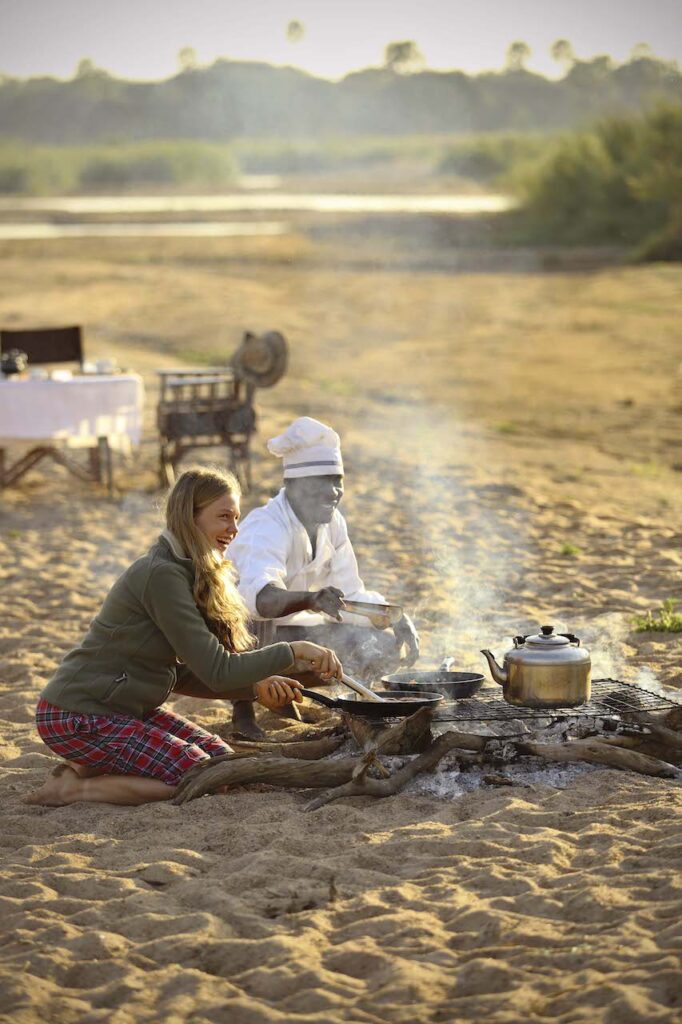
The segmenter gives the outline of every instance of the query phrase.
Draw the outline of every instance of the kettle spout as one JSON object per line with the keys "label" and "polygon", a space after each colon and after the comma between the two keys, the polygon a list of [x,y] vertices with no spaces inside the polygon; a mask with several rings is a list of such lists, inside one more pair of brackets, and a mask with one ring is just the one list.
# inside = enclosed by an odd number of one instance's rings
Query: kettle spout
{"label": "kettle spout", "polygon": [[482,650],[481,653],[486,657],[493,680],[503,687],[507,681],[508,676],[506,670],[499,666],[490,650]]}

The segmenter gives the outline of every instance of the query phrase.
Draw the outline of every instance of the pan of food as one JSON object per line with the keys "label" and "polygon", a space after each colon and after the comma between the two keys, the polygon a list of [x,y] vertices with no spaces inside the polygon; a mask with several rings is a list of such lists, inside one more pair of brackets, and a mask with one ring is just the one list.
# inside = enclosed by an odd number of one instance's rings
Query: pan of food
{"label": "pan of food", "polygon": [[330,709],[342,711],[358,717],[375,720],[410,717],[422,708],[436,708],[443,700],[442,694],[431,692],[422,692],[418,694],[405,694],[398,695],[394,692],[377,692],[376,695],[380,700],[363,699],[356,694],[346,697],[331,697],[314,690],[301,689],[302,695]]}
{"label": "pan of food", "polygon": [[377,629],[385,629],[398,623],[403,616],[403,606],[381,603],[374,603],[344,599],[342,609],[343,611],[368,618]]}
{"label": "pan of food", "polygon": [[450,700],[464,699],[473,696],[484,684],[484,675],[474,672],[455,672],[438,669],[429,671],[419,670],[402,671],[382,678],[381,683],[392,695],[401,694],[419,695],[425,692],[436,693]]}

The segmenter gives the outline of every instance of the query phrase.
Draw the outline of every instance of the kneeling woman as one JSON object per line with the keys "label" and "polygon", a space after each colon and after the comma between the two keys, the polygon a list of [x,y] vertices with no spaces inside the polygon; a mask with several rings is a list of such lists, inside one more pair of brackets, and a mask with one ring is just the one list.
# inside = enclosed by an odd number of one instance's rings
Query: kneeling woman
{"label": "kneeling woman", "polygon": [[37,708],[37,729],[48,748],[67,760],[27,802],[54,805],[91,801],[134,805],[171,798],[183,773],[203,760],[232,751],[221,739],[161,705],[172,692],[203,698],[254,699],[271,710],[300,699],[299,684],[278,674],[308,668],[328,678],[341,676],[341,665],[332,651],[309,642],[279,643],[254,651],[247,625],[247,611],[236,589],[230,563],[222,557],[237,532],[240,492],[235,477],[212,470],[196,469],[183,472],[167,498],[166,529],[147,553],[132,564],[114,584],[81,644],[68,654],[41,694]]}

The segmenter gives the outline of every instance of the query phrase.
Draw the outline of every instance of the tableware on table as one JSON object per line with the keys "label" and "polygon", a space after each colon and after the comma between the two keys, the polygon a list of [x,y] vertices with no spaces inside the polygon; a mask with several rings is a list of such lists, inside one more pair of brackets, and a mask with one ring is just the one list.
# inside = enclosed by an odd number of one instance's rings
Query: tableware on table
{"label": "tableware on table", "polygon": [[6,376],[10,376],[22,373],[27,369],[28,358],[26,353],[18,349],[14,348],[0,355],[0,367]]}
{"label": "tableware on table", "polygon": [[116,372],[117,368],[116,362],[111,358],[101,358],[95,361],[96,372],[102,374],[110,374]]}

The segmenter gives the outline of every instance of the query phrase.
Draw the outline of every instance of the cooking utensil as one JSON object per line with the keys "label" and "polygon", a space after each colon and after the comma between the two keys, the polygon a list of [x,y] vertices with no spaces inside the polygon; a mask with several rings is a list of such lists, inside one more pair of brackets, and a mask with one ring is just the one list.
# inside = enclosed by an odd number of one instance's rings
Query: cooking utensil
{"label": "cooking utensil", "polygon": [[342,610],[351,613],[367,617],[378,628],[383,629],[396,624],[403,616],[403,608],[397,605],[350,600],[344,599]]}
{"label": "cooking utensil", "polygon": [[503,687],[503,696],[506,702],[513,705],[540,708],[574,707],[589,701],[591,693],[591,660],[589,652],[581,646],[581,640],[573,634],[555,634],[553,625],[541,626],[541,633],[536,635],[520,635],[513,638],[514,648],[504,654],[504,666],[500,667],[489,649],[480,651],[487,659],[493,679]]}
{"label": "cooking utensil", "polygon": [[422,708],[427,707],[435,709],[443,700],[442,695],[425,691],[418,696],[410,697],[406,695],[401,699],[395,697],[395,694],[388,692],[380,692],[376,695],[384,699],[380,702],[360,699],[358,696],[346,698],[342,697],[333,698],[313,690],[301,689],[301,693],[308,698],[333,710],[344,711],[352,715],[368,719],[378,720],[395,717],[399,718],[408,717]]}
{"label": "cooking utensil", "polygon": [[396,673],[381,678],[381,682],[389,692],[401,692],[420,693],[427,691],[438,693],[451,700],[463,699],[473,696],[483,685],[485,681],[483,674],[472,672],[455,672],[439,670],[421,671],[409,670]]}
{"label": "cooking utensil", "polygon": [[365,685],[344,673],[342,676],[342,681],[351,689],[355,691],[358,695],[363,697],[368,700],[380,703],[384,700],[374,691],[367,687]]}

